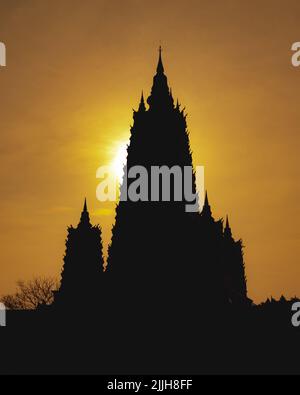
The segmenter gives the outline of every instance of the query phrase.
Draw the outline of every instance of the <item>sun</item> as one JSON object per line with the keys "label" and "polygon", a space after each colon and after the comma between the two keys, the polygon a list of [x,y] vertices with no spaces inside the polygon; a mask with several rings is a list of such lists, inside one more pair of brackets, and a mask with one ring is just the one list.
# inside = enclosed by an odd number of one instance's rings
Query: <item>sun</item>
{"label": "sun", "polygon": [[128,142],[127,141],[125,142],[120,142],[116,144],[115,155],[112,164],[112,169],[114,173],[114,174],[119,182],[120,183],[122,182],[124,171],[124,167],[126,163]]}

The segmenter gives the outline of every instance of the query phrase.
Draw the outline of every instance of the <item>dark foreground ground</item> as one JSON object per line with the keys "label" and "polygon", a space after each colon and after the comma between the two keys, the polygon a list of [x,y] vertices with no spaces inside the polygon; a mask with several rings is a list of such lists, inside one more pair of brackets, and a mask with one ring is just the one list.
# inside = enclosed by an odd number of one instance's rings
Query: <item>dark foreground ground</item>
{"label": "dark foreground ground", "polygon": [[290,305],[286,305],[260,308],[253,307],[244,312],[218,311],[183,311],[134,311],[129,308],[116,311],[102,312],[80,310],[67,314],[50,311],[30,312],[9,312],[7,319],[7,327],[0,329],[1,354],[0,369],[1,374],[190,374],[300,374],[300,329],[292,326]]}

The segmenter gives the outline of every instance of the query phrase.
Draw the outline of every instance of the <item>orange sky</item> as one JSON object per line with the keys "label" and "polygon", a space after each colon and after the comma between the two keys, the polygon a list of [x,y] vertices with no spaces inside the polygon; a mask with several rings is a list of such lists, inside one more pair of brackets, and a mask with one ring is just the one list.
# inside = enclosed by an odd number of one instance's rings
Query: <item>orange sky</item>
{"label": "orange sky", "polygon": [[142,88],[148,95],[157,60],[157,46],[162,43],[165,69],[175,97],[179,97],[188,114],[188,122],[195,165],[204,165],[210,201],[216,217],[224,217],[228,212],[235,237],[244,239],[249,297],[259,301],[271,295],[300,295],[299,228],[299,141],[300,117],[299,102],[300,70],[291,66],[291,43],[300,41],[299,22],[300,1],[200,1],[154,0],[150,2],[133,0],[114,1],[89,0],[85,1],[71,0],[0,0],[0,38],[7,46],[7,68],[0,68],[0,108],[1,130],[0,160],[1,194],[0,259],[1,268],[0,293],[12,291],[18,279],[27,279],[39,275],[60,275],[67,225],[77,224],[85,195],[88,199],[93,221],[102,225],[107,241],[114,214],[111,204],[100,204],[95,197],[97,168],[112,161],[119,142],[127,139],[132,118],[132,107],[136,108]]}

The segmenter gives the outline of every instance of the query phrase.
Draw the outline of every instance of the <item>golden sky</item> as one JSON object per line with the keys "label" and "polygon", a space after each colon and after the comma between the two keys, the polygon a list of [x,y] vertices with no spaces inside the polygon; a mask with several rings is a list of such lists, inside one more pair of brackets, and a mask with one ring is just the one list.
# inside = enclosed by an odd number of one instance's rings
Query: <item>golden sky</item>
{"label": "golden sky", "polygon": [[136,109],[142,88],[148,95],[157,61],[157,47],[162,44],[164,64],[173,93],[187,109],[194,165],[204,165],[209,199],[216,217],[229,216],[235,238],[243,238],[249,293],[250,298],[259,301],[271,295],[300,296],[299,225],[300,70],[291,66],[291,44],[300,40],[299,21],[300,1],[256,1],[142,0],[51,0],[0,0],[0,40],[7,46],[7,68],[0,68],[0,110],[1,130],[0,160],[1,196],[0,257],[0,294],[12,291],[18,279],[28,279],[38,275],[60,275],[67,226],[78,222],[84,197],[87,196],[93,222],[101,224],[107,242],[114,215],[113,205],[96,201],[96,169],[111,162],[121,142],[128,139],[133,107]]}

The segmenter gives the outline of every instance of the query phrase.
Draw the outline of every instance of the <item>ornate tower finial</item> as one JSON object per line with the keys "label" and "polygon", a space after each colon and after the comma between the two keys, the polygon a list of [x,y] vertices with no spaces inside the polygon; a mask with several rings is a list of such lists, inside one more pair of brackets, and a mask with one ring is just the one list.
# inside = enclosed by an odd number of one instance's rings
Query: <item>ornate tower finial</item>
{"label": "ornate tower finial", "polygon": [[203,204],[208,205],[209,205],[208,198],[208,194],[206,189],[205,194],[205,203]]}
{"label": "ornate tower finial", "polygon": [[205,198],[204,205],[202,210],[201,215],[207,218],[212,218],[212,213],[211,208],[209,204],[208,198],[208,194],[206,190],[205,194]]}
{"label": "ornate tower finial", "polygon": [[226,215],[226,228],[230,228],[229,223],[228,215]]}
{"label": "ornate tower finial", "polygon": [[91,226],[90,221],[89,215],[87,207],[87,200],[86,197],[84,201],[83,212],[82,210],[80,221],[78,226],[81,226],[86,225]]}
{"label": "ornate tower finial", "polygon": [[229,223],[228,214],[226,217],[226,223],[224,231],[224,235],[230,238],[232,237],[232,233]]}
{"label": "ornate tower finial", "polygon": [[159,58],[157,68],[157,74],[162,74],[164,73],[164,69],[162,61],[162,48],[163,47],[159,46]]}
{"label": "ornate tower finial", "polygon": [[174,106],[174,102],[169,89],[166,74],[165,76],[162,60],[162,49],[160,45],[159,50],[159,57],[155,75],[153,79],[153,83],[150,96],[148,97],[147,102],[149,104],[149,108],[150,112],[153,108],[162,109],[168,107],[173,110]]}
{"label": "ornate tower finial", "polygon": [[146,110],[145,103],[144,99],[143,90],[142,92],[140,102],[138,111],[141,112],[147,111]]}

